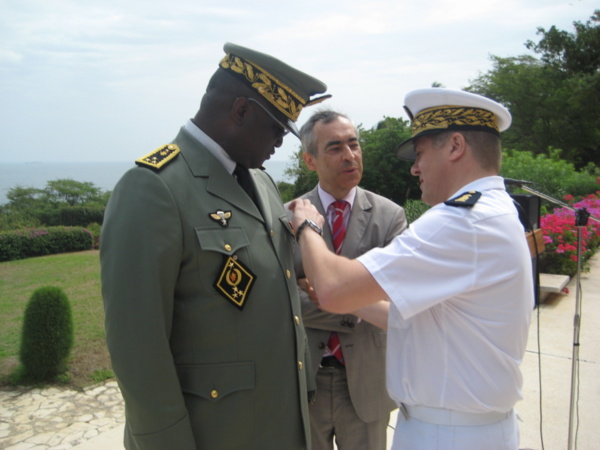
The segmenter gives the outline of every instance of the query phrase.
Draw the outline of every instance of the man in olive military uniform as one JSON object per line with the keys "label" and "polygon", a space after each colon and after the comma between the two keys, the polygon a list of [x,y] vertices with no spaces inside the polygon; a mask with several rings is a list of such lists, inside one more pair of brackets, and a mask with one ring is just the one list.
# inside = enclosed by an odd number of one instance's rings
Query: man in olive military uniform
{"label": "man in olive military uniform", "polygon": [[330,96],[311,97],[326,91],[324,83],[265,54],[229,43],[223,48],[226,54],[209,83],[197,115],[183,126],[174,140],[136,161],[137,166],[128,171],[115,187],[105,213],[101,245],[102,291],[105,305],[107,341],[115,373],[126,402],[125,446],[129,449],[304,449],[309,447],[307,352],[292,258],[293,233],[273,180],[258,167],[282,144],[283,136],[289,131],[298,136],[295,123],[302,108]]}

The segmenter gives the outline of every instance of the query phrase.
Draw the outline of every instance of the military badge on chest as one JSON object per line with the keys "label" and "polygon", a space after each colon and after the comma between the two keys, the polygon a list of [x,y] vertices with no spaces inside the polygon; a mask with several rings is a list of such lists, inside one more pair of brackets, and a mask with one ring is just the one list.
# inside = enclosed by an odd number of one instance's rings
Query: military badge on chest
{"label": "military badge on chest", "polygon": [[231,256],[224,256],[222,269],[215,282],[214,286],[218,292],[238,309],[243,310],[246,303],[255,279],[255,275],[239,260],[236,255]]}

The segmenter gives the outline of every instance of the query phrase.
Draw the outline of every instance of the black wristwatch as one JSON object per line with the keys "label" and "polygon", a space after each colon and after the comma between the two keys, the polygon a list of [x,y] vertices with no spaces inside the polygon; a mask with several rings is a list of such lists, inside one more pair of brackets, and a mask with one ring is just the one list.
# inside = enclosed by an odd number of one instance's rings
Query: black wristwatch
{"label": "black wristwatch", "polygon": [[319,226],[313,221],[309,219],[305,219],[298,228],[295,234],[296,240],[298,243],[302,231],[308,226],[316,232],[321,236],[322,236],[322,228]]}

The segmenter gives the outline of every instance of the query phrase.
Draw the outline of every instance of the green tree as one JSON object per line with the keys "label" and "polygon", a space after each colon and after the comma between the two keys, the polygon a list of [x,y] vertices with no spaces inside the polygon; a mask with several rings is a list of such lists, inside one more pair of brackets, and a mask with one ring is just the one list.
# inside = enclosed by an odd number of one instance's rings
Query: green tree
{"label": "green tree", "polygon": [[590,162],[600,165],[600,43],[599,10],[586,24],[574,22],[575,32],[569,33],[552,27],[549,31],[539,28],[537,33],[544,35],[537,44],[530,41],[526,42],[526,47],[541,55],[540,59],[527,55],[504,58],[491,55],[493,66],[491,70],[477,77],[466,90],[490,97],[506,105],[512,113],[513,121],[510,129],[503,133],[503,146],[532,152],[534,154],[547,154],[550,147],[563,149],[563,157],[579,168]]}
{"label": "green tree", "polygon": [[563,30],[558,30],[554,25],[547,31],[541,27],[536,32],[544,37],[537,43],[526,41],[526,47],[541,55],[542,61],[546,64],[556,67],[569,74],[595,74],[600,68],[600,23],[600,10],[595,10],[594,13],[586,23],[574,22],[575,33],[569,33]]}
{"label": "green tree", "polygon": [[111,192],[106,192],[89,182],[79,182],[67,178],[48,181],[44,189],[17,186],[9,190],[7,194],[8,203],[0,206],[0,230],[7,230],[22,227],[33,227],[41,225],[60,225],[54,219],[62,208],[84,207],[104,209]]}
{"label": "green tree", "polygon": [[48,181],[44,190],[47,200],[58,203],[65,203],[70,206],[76,206],[96,204],[102,202],[102,190],[90,182],[81,182],[70,179],[57,179],[59,180]]}
{"label": "green tree", "polygon": [[290,178],[295,180],[292,188],[286,190],[286,201],[296,198],[313,189],[318,182],[318,177],[316,172],[310,170],[303,161],[302,154],[302,150],[299,148],[292,156],[289,164],[285,170],[285,174]]}
{"label": "green tree", "polygon": [[361,132],[361,145],[363,152],[363,159],[364,171],[361,186],[366,189],[388,198],[401,205],[409,199],[420,199],[420,192],[418,179],[410,174],[412,163],[398,159],[396,151],[399,144],[410,137],[410,126],[409,122],[401,118],[384,117],[374,128]]}

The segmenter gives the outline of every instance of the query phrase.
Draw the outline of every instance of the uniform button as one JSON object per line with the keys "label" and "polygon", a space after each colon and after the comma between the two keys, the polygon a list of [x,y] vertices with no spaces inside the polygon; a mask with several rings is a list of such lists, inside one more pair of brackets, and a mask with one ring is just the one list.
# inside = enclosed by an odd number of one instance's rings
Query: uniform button
{"label": "uniform button", "polygon": [[286,270],[286,275],[288,279],[291,278],[291,272],[288,268],[288,270]]}
{"label": "uniform button", "polygon": [[231,245],[227,244],[225,244],[224,247],[226,251],[231,251],[232,248]]}
{"label": "uniform button", "polygon": [[303,365],[302,361],[299,361],[298,364],[298,368],[301,372],[303,369]]}
{"label": "uniform button", "polygon": [[324,342],[320,342],[318,346],[319,349],[324,349],[326,345]]}
{"label": "uniform button", "polygon": [[270,231],[270,236],[273,237],[275,236],[275,231],[273,230]]}
{"label": "uniform button", "polygon": [[296,325],[299,325],[300,323],[300,318],[297,316],[294,317],[294,318]]}
{"label": "uniform button", "polygon": [[219,392],[216,390],[212,390],[210,393],[211,397],[214,399],[215,399],[219,396]]}

